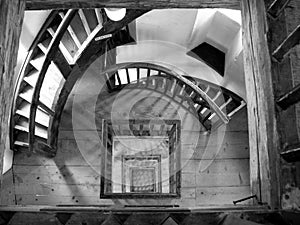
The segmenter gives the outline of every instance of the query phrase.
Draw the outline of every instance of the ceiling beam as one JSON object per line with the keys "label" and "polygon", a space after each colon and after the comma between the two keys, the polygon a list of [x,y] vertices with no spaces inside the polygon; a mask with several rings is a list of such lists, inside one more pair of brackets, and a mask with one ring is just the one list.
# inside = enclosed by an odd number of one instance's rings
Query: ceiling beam
{"label": "ceiling beam", "polygon": [[119,8],[146,9],[176,8],[219,8],[240,9],[240,0],[177,0],[122,0],[63,0],[65,1],[57,0],[26,0],[26,10],[36,10],[55,9],[78,8],[102,8],[106,7]]}

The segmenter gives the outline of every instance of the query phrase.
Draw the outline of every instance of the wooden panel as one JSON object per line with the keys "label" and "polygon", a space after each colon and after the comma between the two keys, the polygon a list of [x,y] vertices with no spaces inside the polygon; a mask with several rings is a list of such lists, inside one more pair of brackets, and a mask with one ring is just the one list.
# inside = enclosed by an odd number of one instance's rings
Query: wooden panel
{"label": "wooden panel", "polygon": [[17,76],[18,75],[14,73],[14,69],[16,65],[20,34],[22,25],[25,6],[25,2],[20,0],[13,1],[9,0],[1,0],[0,5],[0,72],[1,81],[0,84],[0,106],[1,104],[0,112],[0,175],[0,187],[1,185],[2,169],[3,165],[2,162],[3,156],[5,149],[9,148],[8,138],[9,132],[9,128],[8,123],[10,115],[11,106],[11,97],[13,94],[15,83]]}
{"label": "wooden panel", "polygon": [[[56,158],[54,160],[50,158],[42,157],[38,155],[34,154],[30,156],[23,153],[16,153],[14,157],[14,164],[21,165],[27,165],[31,166],[42,165],[53,165],[64,166],[62,165],[69,166],[76,165],[87,166],[90,164],[86,161],[84,157],[89,153],[94,157],[93,159],[88,161],[94,166],[100,166],[100,153],[101,145],[98,141],[84,140],[77,140],[77,143],[74,139],[72,140],[64,140],[60,141],[61,143],[60,148],[58,149]],[[87,152],[83,155],[80,150]],[[94,156],[99,155],[96,157]]]}
{"label": "wooden panel", "polygon": [[53,195],[49,197],[48,195],[42,195],[40,196],[27,194],[17,194],[16,196],[16,200],[18,205],[49,205],[53,206],[61,204],[80,205],[91,205],[95,204],[112,205],[114,204],[112,200],[106,200],[100,199],[94,196],[64,196],[59,195],[57,196]]}
{"label": "wooden panel", "polygon": [[27,183],[18,183],[18,181],[15,185],[15,189],[16,195],[21,195],[19,194],[25,195],[46,196],[50,198],[52,197],[50,196],[92,196],[99,196],[100,194],[100,185],[82,185],[78,184],[74,185],[55,184],[45,183],[47,184],[41,183],[37,184]]}
{"label": "wooden panel", "polygon": [[[246,157],[246,159],[218,159],[210,160],[212,159],[189,160],[187,164],[185,166],[191,169],[186,169],[186,171],[191,171],[191,173],[194,168],[193,172],[200,173],[205,173],[203,172],[210,173],[224,173],[228,172],[228,173],[232,172],[236,172],[237,173],[241,171],[245,171],[249,170],[249,161]],[[202,168],[202,164],[207,166]]]}
{"label": "wooden panel", "polygon": [[10,170],[4,174],[0,191],[0,205],[14,205],[15,203],[15,190],[14,185],[13,174],[12,170]]}
{"label": "wooden panel", "polygon": [[271,65],[266,37],[267,37],[265,6],[263,0],[254,1],[248,0],[242,0],[242,7],[243,33],[244,60],[245,70],[248,113],[250,145],[250,170],[252,192],[260,197],[261,201],[269,203],[274,208],[278,203],[278,180],[277,175],[278,173],[276,165],[278,162],[277,148],[278,149],[276,124],[274,98],[271,69]]}
{"label": "wooden panel", "polygon": [[249,180],[250,176],[249,172],[243,171],[239,172],[231,173],[229,172],[221,173],[201,173],[197,175],[196,182],[197,187],[206,187],[210,188],[215,187],[230,187],[232,186],[237,187],[248,186],[250,189],[250,182]]}
{"label": "wooden panel", "polygon": [[76,166],[63,166],[59,167],[53,166],[19,166],[17,165],[13,167],[14,170],[15,180],[17,184],[22,183],[26,183],[30,184],[39,183],[63,184],[68,185],[68,184],[73,185],[77,184],[82,185],[87,184],[96,185],[100,185],[100,167]]}
{"label": "wooden panel", "polygon": [[106,1],[86,0],[69,0],[65,1],[51,0],[26,0],[26,9],[36,10],[38,9],[73,8],[104,8],[102,7],[131,8],[149,9],[156,8],[223,8],[240,9],[240,2],[237,0],[225,0],[221,1],[209,0],[189,0],[191,1],[179,0],[173,1],[167,0],[157,0],[153,1],[141,0],[137,1],[115,0]]}
{"label": "wooden panel", "polygon": [[[246,197],[250,196],[250,187],[248,186],[243,186],[239,187],[227,187],[201,188],[197,188],[196,191],[196,204],[199,205],[205,205],[224,204],[233,205],[232,201],[240,199]],[[245,202],[242,203],[245,204],[251,204],[252,200]]]}

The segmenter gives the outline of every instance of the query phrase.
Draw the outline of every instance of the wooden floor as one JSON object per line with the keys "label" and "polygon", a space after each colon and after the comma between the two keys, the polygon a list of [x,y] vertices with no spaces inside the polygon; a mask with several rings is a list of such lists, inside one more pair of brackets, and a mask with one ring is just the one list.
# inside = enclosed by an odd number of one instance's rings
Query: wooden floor
{"label": "wooden floor", "polygon": [[[173,102],[167,97],[148,90],[124,90],[112,96],[98,98],[95,94],[85,95],[74,92],[69,99],[64,112],[60,129],[58,148],[56,158],[47,158],[37,155],[29,155],[24,152],[17,152],[14,157],[13,167],[4,177],[4,186],[1,190],[1,205],[8,205],[14,204],[23,205],[66,205],[70,204],[87,205],[113,205],[117,204],[124,205],[156,204],[160,205],[169,204],[185,207],[220,205],[233,205],[233,201],[250,196],[249,175],[249,158],[246,108],[236,114],[228,125],[208,135],[203,132],[203,127],[193,115]],[[102,119],[125,119],[131,117],[136,118],[141,117],[148,118],[181,119],[181,161],[182,171],[181,197],[176,199],[100,199],[100,182],[101,140],[101,125]],[[252,204],[251,200],[242,204]]]}

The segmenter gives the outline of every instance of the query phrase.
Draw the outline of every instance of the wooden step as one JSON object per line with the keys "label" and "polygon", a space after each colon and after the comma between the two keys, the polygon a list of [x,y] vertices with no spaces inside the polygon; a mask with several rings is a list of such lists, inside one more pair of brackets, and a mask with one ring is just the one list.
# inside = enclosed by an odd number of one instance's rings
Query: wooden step
{"label": "wooden step", "polygon": [[96,13],[97,12],[93,9],[83,9],[83,11],[85,15],[87,21],[89,25],[91,31],[93,31],[97,26],[99,24],[98,19]]}
{"label": "wooden step", "polygon": [[[73,58],[68,50],[62,41],[61,41],[59,45],[59,48],[62,53],[67,60],[70,64],[73,63]],[[55,32],[53,28],[48,28],[47,30],[50,34],[53,37],[55,34]]]}
{"label": "wooden step", "polygon": [[40,72],[36,70],[32,70],[31,72],[24,77],[24,81],[33,87],[35,87],[36,83],[38,79],[39,73]]}
{"label": "wooden step", "polygon": [[30,64],[39,71],[42,69],[45,59],[45,55],[43,54],[35,58],[30,61]]}
{"label": "wooden step", "polygon": [[80,10],[79,8],[78,13],[80,17],[85,30],[88,36],[91,34],[91,30],[89,26],[89,24],[83,10],[81,8]]}
{"label": "wooden step", "polygon": [[[35,121],[39,124],[44,126],[47,127],[49,126],[49,119],[50,121],[49,115],[48,115],[40,110],[41,109],[37,109],[36,117]],[[17,111],[16,109],[16,114],[24,117],[28,119],[29,119],[30,111],[30,104],[23,104]]]}
{"label": "wooden step", "polygon": [[47,48],[41,43],[39,43],[38,46],[43,53],[46,54],[47,52]]}
{"label": "wooden step", "polygon": [[[73,29],[71,25],[69,25],[67,29],[67,30],[69,33],[74,42],[79,49],[81,47],[81,43],[78,38],[76,33]],[[60,15],[62,19],[66,16],[65,15],[63,12],[60,12],[59,15]]]}
{"label": "wooden step", "polygon": [[[36,126],[35,129],[35,136],[42,137],[40,138],[47,139],[48,137],[48,135],[47,130],[43,129],[40,127]],[[26,132],[24,133],[29,133],[29,128],[27,123],[27,127],[23,125],[24,126],[19,125],[15,125],[14,128],[15,129],[19,131]]]}
{"label": "wooden step", "polygon": [[16,141],[15,140],[14,145],[22,147],[24,147],[28,148],[29,146],[28,142]]}
{"label": "wooden step", "polygon": [[19,97],[28,102],[29,103],[33,102],[32,101],[32,98],[34,89],[33,88],[29,88],[31,89],[28,89],[19,94]]}

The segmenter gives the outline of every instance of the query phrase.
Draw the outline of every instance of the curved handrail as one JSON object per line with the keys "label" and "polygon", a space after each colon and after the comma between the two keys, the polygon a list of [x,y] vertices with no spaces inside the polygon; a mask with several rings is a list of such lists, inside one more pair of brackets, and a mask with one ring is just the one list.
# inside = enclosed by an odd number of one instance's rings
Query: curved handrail
{"label": "curved handrail", "polygon": [[47,29],[57,15],[58,11],[51,11],[50,15],[47,18],[42,27],[35,38],[29,49],[26,57],[25,60],[22,65],[15,85],[12,101],[11,115],[10,122],[10,146],[11,150],[14,143],[14,137],[13,133],[15,124],[14,116],[16,109],[16,104],[21,85],[25,76],[26,69],[29,64],[35,50],[38,46],[38,44],[42,38]]}
{"label": "curved handrail", "polygon": [[[187,76],[187,74],[183,75],[181,75],[170,69],[162,66],[151,63],[142,63],[138,62],[140,63],[130,63],[130,67],[150,69],[160,70],[161,71],[176,78],[187,85],[188,86],[194,91],[201,96],[201,98],[205,100],[209,104],[212,109],[225,124],[229,123],[229,119],[227,116],[218,106],[207,94],[196,85],[192,82],[183,76]],[[126,67],[127,67],[128,63],[124,63],[126,64],[119,64],[115,66],[119,66],[118,69],[122,69]]]}
{"label": "curved handrail", "polygon": [[55,55],[58,50],[58,46],[67,28],[70,24],[77,11],[76,9],[73,9],[69,10],[64,18],[60,24],[48,48],[48,50],[45,55],[45,59],[42,68],[39,73],[38,79],[34,89],[30,110],[29,123],[29,132],[28,136],[29,142],[29,150],[33,152],[33,148],[35,141],[35,120],[37,109],[40,103],[39,102],[39,98],[40,92],[46,73],[51,62]]}

